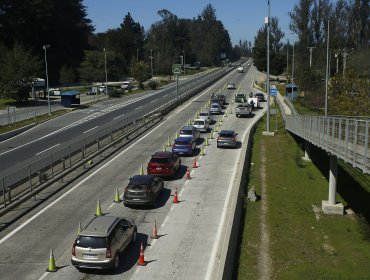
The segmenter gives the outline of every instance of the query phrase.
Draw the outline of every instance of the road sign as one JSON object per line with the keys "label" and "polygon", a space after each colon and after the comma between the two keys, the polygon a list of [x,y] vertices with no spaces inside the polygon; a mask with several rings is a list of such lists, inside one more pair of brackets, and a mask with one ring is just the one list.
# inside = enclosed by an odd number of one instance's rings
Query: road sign
{"label": "road sign", "polygon": [[182,66],[181,64],[173,64],[172,67],[172,73],[176,75],[181,74],[181,70]]}
{"label": "road sign", "polygon": [[277,88],[270,88],[270,95],[273,96],[277,96]]}

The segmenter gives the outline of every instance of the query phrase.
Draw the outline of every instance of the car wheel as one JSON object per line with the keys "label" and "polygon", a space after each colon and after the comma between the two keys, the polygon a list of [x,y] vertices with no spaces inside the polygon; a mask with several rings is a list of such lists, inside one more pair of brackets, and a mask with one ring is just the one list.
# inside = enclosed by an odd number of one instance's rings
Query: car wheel
{"label": "car wheel", "polygon": [[113,266],[114,270],[117,270],[119,268],[120,258],[119,260],[119,255],[117,252],[114,259],[114,268]]}

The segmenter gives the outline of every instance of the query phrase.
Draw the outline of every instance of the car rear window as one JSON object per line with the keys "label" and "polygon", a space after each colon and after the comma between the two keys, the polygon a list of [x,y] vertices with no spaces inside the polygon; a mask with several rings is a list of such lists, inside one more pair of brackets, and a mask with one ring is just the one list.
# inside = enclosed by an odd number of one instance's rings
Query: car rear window
{"label": "car rear window", "polygon": [[107,245],[107,239],[104,237],[98,237],[82,236],[78,236],[77,240],[76,241],[77,246],[85,248],[105,248]]}
{"label": "car rear window", "polygon": [[150,187],[147,185],[130,185],[129,188],[130,190],[139,191],[143,191],[147,189],[148,188]]}
{"label": "car rear window", "polygon": [[180,134],[185,135],[192,135],[192,130],[182,130],[181,129]]}
{"label": "car rear window", "polygon": [[201,113],[198,115],[203,116],[209,116],[209,114],[207,113]]}
{"label": "car rear window", "polygon": [[194,121],[194,125],[204,125],[204,121]]}
{"label": "car rear window", "polygon": [[188,145],[190,142],[186,140],[177,140],[176,139],[175,144],[180,145]]}
{"label": "car rear window", "polygon": [[170,161],[170,159],[168,158],[151,158],[151,161],[149,162],[153,163],[157,163],[162,164],[169,163]]}
{"label": "car rear window", "polygon": [[220,137],[228,138],[232,138],[233,136],[233,134],[231,133],[220,133]]}
{"label": "car rear window", "polygon": [[216,104],[212,104],[211,107],[214,108],[218,108],[220,106]]}

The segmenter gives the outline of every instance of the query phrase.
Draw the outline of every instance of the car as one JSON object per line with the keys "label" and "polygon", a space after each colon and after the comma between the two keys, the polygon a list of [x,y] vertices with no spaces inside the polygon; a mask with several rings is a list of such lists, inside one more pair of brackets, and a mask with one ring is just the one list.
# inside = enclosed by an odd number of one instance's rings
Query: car
{"label": "car", "polygon": [[196,142],[195,142],[193,137],[191,136],[185,137],[187,136],[183,136],[175,139],[172,148],[172,152],[181,155],[189,155],[193,156],[196,148]]}
{"label": "car", "polygon": [[205,111],[202,111],[200,112],[198,117],[199,119],[203,119],[207,120],[209,124],[211,124],[213,120],[213,116],[212,115],[209,111],[209,110]]}
{"label": "car", "polygon": [[116,269],[119,267],[120,259],[120,253],[132,243],[136,242],[137,230],[136,225],[122,217],[119,217],[106,215],[104,216],[95,216],[77,236],[73,244],[71,262],[73,266],[80,270],[84,268],[99,269]]}
{"label": "car", "polygon": [[99,92],[105,94],[106,92],[106,86],[104,85],[102,85],[98,87]]}
{"label": "car", "polygon": [[181,128],[179,135],[180,137],[185,136],[185,137],[190,136],[194,138],[194,142],[196,143],[200,137],[200,133],[198,129],[196,127],[192,126],[185,126]]}
{"label": "car", "polygon": [[236,89],[235,83],[231,82],[227,84],[227,89]]}
{"label": "car", "polygon": [[52,96],[57,96],[61,95],[61,90],[56,88],[50,88],[49,91],[49,95]]}
{"label": "car", "polygon": [[255,93],[254,96],[259,99],[257,100],[260,102],[264,102],[265,100],[265,95],[262,93]]}
{"label": "car", "polygon": [[121,88],[125,90],[129,90],[133,88],[133,86],[130,81],[124,81],[123,83],[122,81]]}
{"label": "car", "polygon": [[162,151],[164,152],[155,152],[151,157],[148,163],[147,168],[147,174],[155,176],[160,176],[173,177],[176,172],[177,172],[181,165],[181,159],[178,154],[172,152],[166,151]]}
{"label": "car", "polygon": [[217,148],[224,147],[229,147],[236,148],[237,141],[236,139],[238,134],[233,130],[221,130],[217,139]]}
{"label": "car", "polygon": [[221,94],[213,94],[211,98],[211,103],[216,103],[220,104],[221,108],[222,108],[225,103],[226,99],[225,95]]}
{"label": "car", "polygon": [[197,128],[200,132],[208,132],[209,128],[209,123],[207,119],[195,119],[193,122],[193,126]]}
{"label": "car", "polygon": [[162,178],[156,177],[152,175],[134,175],[130,180],[124,191],[123,202],[124,206],[149,206],[154,207],[157,199],[160,194],[164,188],[164,183]]}
{"label": "car", "polygon": [[246,95],[245,93],[236,93],[234,97],[234,101],[237,103],[243,103],[247,100]]}
{"label": "car", "polygon": [[244,67],[243,66],[239,66],[237,69],[238,74],[239,73],[243,73],[244,71]]}
{"label": "car", "polygon": [[222,108],[220,104],[218,103],[211,103],[210,108],[209,110],[211,114],[221,114],[222,112]]}

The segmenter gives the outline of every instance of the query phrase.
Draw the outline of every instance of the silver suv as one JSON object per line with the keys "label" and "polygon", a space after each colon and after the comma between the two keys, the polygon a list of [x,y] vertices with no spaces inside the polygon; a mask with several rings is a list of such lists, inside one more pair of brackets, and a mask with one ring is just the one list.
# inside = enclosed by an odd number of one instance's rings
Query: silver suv
{"label": "silver suv", "polygon": [[116,269],[119,267],[120,259],[120,253],[132,242],[136,241],[137,227],[122,217],[106,216],[97,216],[92,219],[81,233],[77,237],[73,245],[71,263],[78,269],[84,268],[105,269]]}

